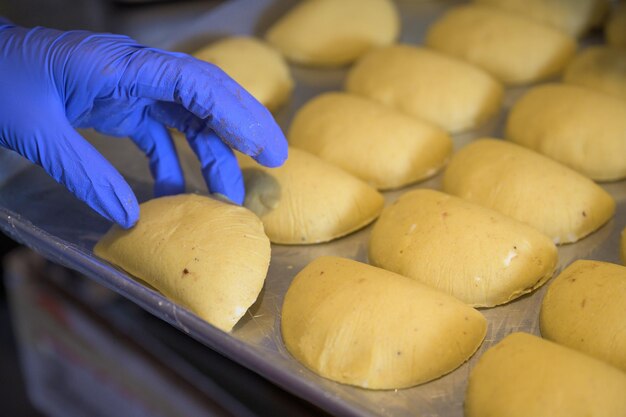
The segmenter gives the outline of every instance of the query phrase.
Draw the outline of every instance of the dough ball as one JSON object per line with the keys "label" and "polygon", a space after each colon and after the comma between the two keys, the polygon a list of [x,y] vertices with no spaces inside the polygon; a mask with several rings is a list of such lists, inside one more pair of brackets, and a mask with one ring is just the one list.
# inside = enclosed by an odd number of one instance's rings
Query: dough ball
{"label": "dough ball", "polygon": [[282,244],[311,244],[325,242],[343,236],[359,229],[372,222],[378,216],[384,205],[383,196],[372,187],[337,167],[307,152],[290,147],[288,160],[280,168],[269,168],[259,165],[249,157],[238,154],[240,165],[243,171],[246,193],[244,205],[258,215],[263,222],[267,234],[272,242]]}
{"label": "dough ball", "polygon": [[132,229],[124,230],[115,225],[95,246],[94,253],[149,284],[174,302],[186,307],[211,324],[224,331],[230,331],[257,298],[263,286],[270,260],[270,243],[257,216],[245,208],[201,196],[188,194],[154,199],[140,205],[140,220]]}
{"label": "dough ball", "polygon": [[275,23],[266,34],[266,39],[286,56],[291,61],[305,65],[324,67],[341,66],[352,62],[373,47],[391,44],[399,34],[400,21],[392,0],[303,0]]}
{"label": "dough ball", "polygon": [[393,204],[385,209],[373,228],[369,245],[369,259],[372,264],[414,279],[449,294],[473,306],[488,307],[508,302],[539,287],[552,276],[557,260],[557,249],[550,239],[532,228],[489,209],[434,190],[418,189],[404,194]]}
{"label": "dough ball", "polygon": [[198,51],[193,55],[197,58],[217,65],[247,90],[260,102],[273,112],[288,100],[292,92],[294,85],[288,66],[280,53],[264,42],[251,37],[230,37],[212,44]]}
{"label": "dough ball", "polygon": [[513,333],[483,354],[470,374],[464,405],[466,417],[562,417],[598,417],[626,416],[626,374],[602,362],[573,350],[525,333]]}
{"label": "dough ball", "polygon": [[514,85],[526,84],[554,76],[561,72],[576,50],[576,40],[565,33],[518,15],[490,7],[478,5],[467,5],[453,8],[431,26],[427,34],[426,44],[439,51],[463,59],[484,69],[505,84]]}
{"label": "dough ball", "polygon": [[526,223],[547,235],[557,244],[574,242],[597,230],[613,216],[615,209],[615,202],[607,192],[592,181],[562,165],[537,153],[508,142],[492,139],[480,139],[466,146],[453,156],[444,174],[443,191],[496,210],[519,221]]}
{"label": "dough ball", "polygon": [[588,32],[591,27],[599,23],[607,10],[607,0],[474,0],[475,3],[493,6],[503,9],[517,15],[527,17],[533,20],[563,31],[571,36],[578,37]]}
{"label": "dough ball", "polygon": [[376,102],[354,95],[343,93],[326,93],[315,98],[304,105],[295,116],[288,135],[290,144],[310,152],[360,178],[378,189],[393,189],[431,177],[445,164],[452,150],[452,140],[446,132],[435,126],[391,109]]}
{"label": "dough ball", "polygon": [[542,302],[540,317],[540,323],[542,336],[555,342],[593,356],[626,371],[626,330],[624,323],[626,316],[626,267],[609,263],[589,260],[578,260],[566,268],[551,284]]}
{"label": "dough ball", "polygon": [[[579,53],[575,58],[568,66],[563,77],[565,82],[591,88],[617,97],[626,100],[626,49],[603,46],[594,46],[586,49]],[[624,28],[626,32],[626,25]]]}
{"label": "dough ball", "polygon": [[605,26],[605,34],[606,40],[609,45],[620,47],[626,47],[626,3],[622,2],[615,5]]}
{"label": "dough ball", "polygon": [[503,92],[502,86],[486,72],[475,66],[452,57],[423,48],[406,45],[396,45],[372,51],[358,61],[348,74],[346,84],[347,91],[368,97],[403,112],[439,126],[451,132],[458,132],[476,127],[497,113],[500,108]]}
{"label": "dough ball", "polygon": [[533,88],[513,105],[506,124],[506,139],[537,151],[564,164],[597,181],[611,181],[626,178],[626,105],[626,101],[583,87],[565,84],[548,84]]}
{"label": "dough ball", "polygon": [[282,310],[282,335],[288,350],[296,359],[317,374],[334,381],[371,389],[392,389],[409,387],[432,380],[455,369],[468,359],[480,345],[486,333],[486,320],[480,313],[452,297],[397,274],[344,258],[324,257],[315,260],[297,274],[286,294]]}

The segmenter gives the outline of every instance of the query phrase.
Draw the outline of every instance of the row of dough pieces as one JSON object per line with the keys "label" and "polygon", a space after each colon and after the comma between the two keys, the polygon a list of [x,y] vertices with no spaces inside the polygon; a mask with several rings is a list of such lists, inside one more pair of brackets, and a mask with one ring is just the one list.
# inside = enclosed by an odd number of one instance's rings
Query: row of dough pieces
{"label": "row of dough pieces", "polygon": [[[456,44],[462,48],[451,48],[455,54],[494,71],[494,75],[502,74],[496,68],[505,68],[504,73],[515,71],[510,63],[504,63],[502,59],[507,52],[514,63],[521,62],[520,57],[512,56],[518,53],[531,59],[531,63],[525,63],[519,71],[525,71],[529,76],[533,76],[532,72],[539,70],[538,76],[543,76],[541,68],[554,70],[559,64],[561,53],[571,52],[573,40],[584,35],[591,29],[601,24],[609,8],[609,0],[551,0],[474,0],[472,7],[462,7],[454,8],[435,24],[428,36],[427,42],[436,48],[446,49]],[[275,23],[265,34],[266,40],[292,62],[304,65],[320,67],[342,66],[353,62],[374,47],[389,45],[398,38],[400,31],[400,19],[392,0],[306,0],[300,2]],[[626,46],[626,35],[623,30],[626,19],[626,7],[622,4],[610,11],[604,26],[607,43],[616,46]],[[530,45],[538,48],[535,52],[526,51],[524,47]],[[481,54],[477,44],[482,45],[489,54]],[[505,66],[491,65],[499,61]],[[523,32],[527,39],[519,35]],[[511,25],[504,27],[505,22]]]}
{"label": "row of dough pieces", "polygon": [[[358,96],[340,93],[331,93],[318,97],[303,107],[294,120],[289,135],[291,142],[336,165],[381,189],[396,188],[431,176],[443,166],[451,151],[451,140],[443,130]],[[479,142],[457,154],[448,168],[443,190],[495,209],[541,230],[558,243],[573,242],[595,230],[611,218],[615,209],[611,197],[591,182],[559,168],[545,159],[537,158],[517,148]],[[269,170],[256,165],[250,158],[241,157],[248,194],[245,205],[259,215],[271,240],[276,243],[295,244],[318,243],[342,236],[364,226],[378,216],[383,205],[382,195],[305,153],[292,148],[289,159],[283,168]],[[454,295],[474,305],[485,306],[500,304],[529,291],[551,275],[544,270],[525,274],[506,280],[506,290],[489,286],[497,274],[485,277],[477,273],[482,282],[469,289],[463,278],[454,286],[441,278],[441,273],[431,274],[432,280]],[[414,78],[418,84],[421,78],[410,74],[452,74],[451,79],[465,79],[465,91],[477,86],[476,80],[463,75],[479,70],[428,51],[410,47],[390,47],[407,49],[397,54],[402,62],[389,66],[390,56],[383,56],[371,72],[375,75],[388,67],[399,68],[405,72],[398,85]],[[379,256],[383,261],[374,263],[404,274],[412,268],[408,259],[426,259],[408,250],[404,257]],[[609,142],[619,142],[620,125],[626,122],[626,105],[622,105],[622,113],[610,118],[618,134],[610,135]],[[614,104],[599,93],[601,105],[592,102],[590,108],[599,113],[609,113]],[[522,107],[537,109],[537,103],[544,103],[544,95],[553,96],[551,89]],[[434,88],[427,102],[436,101],[444,85],[450,86],[449,80],[440,81],[442,88]],[[395,231],[382,238],[381,248],[392,248],[386,241],[397,241]],[[407,69],[411,54],[427,56]],[[598,129],[593,119],[588,120],[584,129],[590,132]],[[245,43],[249,40],[226,40],[217,46]],[[575,103],[589,103],[587,92],[582,89],[582,95]],[[529,200],[546,204],[534,210],[526,204]],[[204,55],[209,61],[229,65],[217,57]],[[461,90],[454,84],[449,97]],[[456,235],[448,235],[450,241],[460,242]],[[518,255],[507,251],[502,259]],[[443,243],[445,234],[437,233],[437,238]],[[379,229],[395,230],[393,224]],[[567,96],[561,99],[571,104],[571,97]],[[259,67],[248,63],[241,68]],[[376,259],[376,251],[371,251],[370,258]],[[521,119],[534,120],[534,114]],[[431,227],[426,220],[422,229]],[[429,58],[436,62],[429,67]],[[442,108],[452,107],[450,101]],[[610,156],[619,155],[611,149]],[[566,120],[581,120],[574,116]],[[516,153],[524,155],[519,161]],[[245,50],[240,46],[231,50]],[[602,167],[610,166],[603,160]],[[417,220],[427,219],[416,215]],[[585,115],[588,109],[580,109]],[[205,51],[216,51],[211,47]]]}
{"label": "row of dough pieces", "polygon": [[[427,382],[454,370],[471,357],[486,338],[487,322],[482,314],[462,301],[431,286],[384,269],[343,258],[321,257],[313,261],[297,274],[286,293],[281,313],[281,333],[287,350],[309,369],[331,380],[370,389],[404,388]],[[470,375],[465,405],[467,416],[619,416],[626,412],[626,334],[623,328],[626,300],[626,267],[603,262],[580,260],[570,265],[550,285],[541,307],[540,322],[542,335],[552,341],[521,333],[512,334],[484,353]],[[141,205],[141,220],[132,230],[114,228],[96,245],[95,253],[149,283],[175,302],[189,308],[210,323],[225,331],[229,331],[255,300],[262,289],[270,259],[270,244],[259,219],[247,209],[198,195],[181,195],[155,199]],[[470,204],[431,190],[421,190],[423,203],[446,210],[443,222],[457,218],[457,226],[474,215]],[[521,255],[541,237],[529,235],[529,241],[518,242]],[[535,258],[530,266],[541,270],[546,258]],[[456,257],[446,247],[434,256]],[[479,242],[474,244],[488,254],[492,250]],[[493,217],[491,221],[498,223],[506,218]]]}
{"label": "row of dough pieces", "polygon": [[[276,194],[276,188],[272,186],[272,181],[267,179],[265,176],[258,182],[262,183],[261,189],[262,188],[271,191],[268,193],[261,193],[257,194],[257,203],[259,203],[259,207],[263,210],[268,211],[272,211],[272,209],[276,208],[277,204],[277,200],[280,198],[280,194],[281,190],[284,194],[285,193],[285,189],[281,186],[284,184],[280,183],[281,187],[278,188],[278,194]],[[513,292],[507,295],[505,294],[505,296],[504,301],[500,300],[495,302],[491,305],[499,303],[508,301],[507,299],[506,301],[506,296],[510,297],[509,298],[509,299],[514,298],[525,292],[529,291],[534,287],[532,286],[528,287],[524,287],[524,285],[528,285],[528,282],[523,279],[519,282],[515,282],[514,278],[513,280],[509,281],[508,284],[517,284],[517,288],[516,289],[514,285],[514,289]],[[554,265],[550,265],[550,261],[548,258],[547,262],[548,266],[542,270],[539,274],[539,279],[534,283],[535,285],[533,286],[537,286],[544,282],[545,280],[551,276],[552,272],[550,269],[551,267],[553,271]],[[510,249],[506,256],[504,259],[504,263],[506,264],[508,259],[509,266],[511,262],[511,261],[518,256],[519,256],[516,252],[517,247],[514,244],[513,248],[516,250],[511,251]],[[192,274],[191,269],[187,268],[183,268],[182,271],[182,276],[184,277],[188,276],[189,278],[193,277],[196,272],[196,269]],[[244,314],[243,313],[247,307],[241,305],[247,303],[238,301],[238,302],[234,304],[237,304],[238,306],[235,310],[239,312],[240,314]],[[251,304],[254,299],[256,298],[256,294],[254,296],[255,290],[247,292],[248,291],[244,291],[244,293],[249,293],[248,299],[251,300],[247,305]],[[352,230],[361,226],[368,223],[371,219],[369,220],[365,219],[365,221],[360,226],[358,225],[352,227]],[[315,365],[308,364],[307,366],[309,366],[313,368],[318,372],[324,374],[321,370],[316,368]],[[465,357],[461,359],[461,362],[465,360],[470,355],[474,352],[471,350]],[[298,357],[298,355],[293,351],[298,349],[296,348],[298,347],[290,349],[290,350],[294,355],[294,356]],[[579,213],[582,213],[583,217],[586,217],[586,212],[587,211],[583,210]],[[314,352],[312,353],[317,354],[319,354],[319,351],[317,351],[317,348],[312,348]],[[510,292],[512,290],[509,288],[505,288],[504,293]],[[445,200],[449,197],[441,195],[443,196],[436,196]],[[409,229],[412,228],[415,230],[416,225],[412,223]],[[402,260],[397,260],[396,258],[395,262],[402,265]],[[547,260],[545,259],[538,259],[539,263],[544,263],[542,262]],[[176,296],[172,296],[171,298],[175,299],[179,298],[180,300],[180,295]],[[283,321],[283,333],[285,333],[285,321]],[[443,217],[448,217],[449,213],[444,211],[444,212],[438,214],[448,213]],[[298,314],[296,314],[297,318],[302,316],[301,312]],[[311,336],[310,332],[308,332],[306,337],[314,337],[312,336]],[[180,272],[176,273],[176,278],[179,278]],[[241,293],[241,288],[236,292],[239,294]],[[302,345],[307,346],[307,343],[301,344],[303,343],[297,342]],[[604,210],[599,210],[600,212],[605,211],[606,211],[606,207],[605,206]],[[300,328],[300,324],[294,327],[296,328]],[[299,359],[304,361],[305,365],[307,362],[301,358],[299,358]],[[420,203],[421,203],[425,200],[424,199],[420,199]],[[179,290],[174,290],[175,293],[177,291],[180,292],[180,288],[177,289]],[[189,305],[185,302],[182,302],[183,305]],[[537,276],[534,276],[534,277],[530,279],[537,279]],[[382,241],[385,242],[386,238],[382,238]],[[383,244],[380,246],[384,247],[386,246],[383,242]],[[141,276],[143,275],[139,274],[135,273],[135,275]],[[415,385],[415,381],[414,380],[411,385]],[[305,230],[307,229],[305,228],[303,229],[299,229],[300,231]],[[388,231],[388,229],[384,228],[381,229]],[[483,279],[478,275],[475,276],[479,278]],[[287,345],[289,346],[289,342],[286,340]],[[395,385],[397,386],[398,382],[396,380]],[[255,189],[257,187],[251,187],[251,189]],[[612,215],[612,209],[607,210],[611,212]],[[459,217],[464,218],[464,214]],[[346,233],[350,231],[351,230],[348,230],[343,233]],[[394,254],[390,254],[392,259]],[[163,293],[167,295],[167,291],[163,291],[165,292]],[[484,337],[484,333],[483,331],[483,335],[480,340]],[[293,230],[298,230],[298,228],[294,228]],[[223,276],[226,274],[217,274]],[[358,197],[354,200],[358,201]],[[420,234],[419,230],[416,234]],[[541,243],[545,244],[545,240]],[[540,243],[537,247],[541,247]],[[545,270],[549,270],[548,274]],[[262,277],[261,279],[261,287],[262,285]],[[482,304],[476,303],[476,305],[480,305]],[[458,364],[452,368],[453,370]],[[332,378],[332,376],[326,375],[324,376],[328,376]],[[391,227],[395,226],[392,223]],[[548,250],[547,253],[550,253],[550,250]],[[490,282],[488,278],[487,280],[485,281]],[[502,297],[501,293],[498,296]],[[297,306],[301,303],[296,303]],[[236,316],[236,313],[231,316]],[[349,382],[348,380],[348,383],[355,383],[353,382]],[[331,181],[332,184],[335,181]],[[263,251],[259,252],[263,254]],[[557,260],[552,261],[555,263],[556,261]],[[515,275],[515,273],[514,273],[510,275]],[[484,292],[484,286],[483,288],[483,294]],[[238,294],[234,296],[238,297]],[[571,232],[569,235],[572,236]],[[260,292],[260,287],[258,289]],[[444,371],[444,373],[449,371]],[[429,174],[432,175],[432,172]],[[402,249],[399,251],[402,252]],[[490,302],[494,302],[492,301],[487,301]],[[423,357],[420,359],[423,360]],[[288,191],[289,187],[287,187]],[[266,197],[270,197],[269,199]],[[256,210],[257,212],[260,210]],[[381,221],[383,220],[381,217]],[[373,243],[374,239],[372,239]],[[290,243],[294,243],[296,242],[292,242]],[[538,268],[536,269],[540,269],[542,268]],[[520,278],[519,276],[516,278]],[[229,285],[231,284],[227,284],[225,285]],[[518,291],[517,293],[514,291]],[[376,385],[375,383],[372,385]],[[432,168],[429,169],[432,170]],[[315,229],[315,227],[312,228]],[[302,239],[301,236],[300,239]],[[302,242],[302,240],[299,241]],[[157,288],[159,288],[158,285]],[[215,290],[215,288],[212,289]],[[484,298],[487,299],[487,297]],[[284,317],[283,320],[285,320]],[[359,385],[358,382],[357,385]],[[333,112],[328,112],[331,113]],[[291,156],[290,159],[292,158]],[[384,187],[379,187],[382,188]],[[567,189],[569,188],[564,188]],[[361,217],[356,217],[359,218]],[[589,232],[584,232],[587,233]],[[301,234],[303,233],[298,233]],[[540,240],[542,239],[537,239]],[[469,242],[472,243],[474,242]],[[385,255],[386,256],[389,254]],[[263,276],[264,278],[264,273]],[[235,321],[236,323],[236,318]],[[402,355],[397,355],[400,356]],[[441,374],[440,372],[439,375]],[[338,378],[333,378],[336,379]],[[341,381],[344,382],[346,381]],[[366,385],[368,384],[367,382]]]}
{"label": "row of dough pieces", "polygon": [[[269,243],[259,219],[246,210],[225,204],[219,204],[229,215],[220,215],[214,207],[203,207],[209,199],[197,196],[181,196],[154,200],[142,206],[141,221],[131,232],[111,231],[96,248],[97,254],[150,283],[164,294],[224,330],[229,330],[253,303],[262,287],[270,257]],[[391,262],[387,268],[416,268],[417,279],[441,277],[444,270],[449,273],[443,281],[458,297],[474,297],[487,305],[505,302],[543,283],[552,274],[556,260],[556,250],[551,240],[533,229],[496,212],[432,190],[417,190],[406,194],[384,212],[372,233],[372,248],[377,241],[381,249],[382,262]],[[362,213],[346,206],[346,217],[332,215],[339,205],[335,196],[353,195],[357,204],[368,196],[354,191],[354,187],[376,195],[375,191],[337,168],[326,166],[304,152],[294,151],[290,157],[293,166],[258,177],[257,184],[247,182],[249,195],[258,195],[259,205],[270,213],[280,207],[281,198],[288,202],[299,201],[302,205],[291,213],[276,217],[276,221],[298,218],[305,209],[316,208],[321,211],[308,212],[312,220],[327,216],[332,220],[362,220]],[[484,140],[475,142],[456,154],[448,169],[457,166],[457,159],[476,162],[472,152],[482,155],[490,173],[482,176],[493,180],[505,176],[488,167],[490,161],[501,161],[512,181],[525,178],[518,173],[536,173],[534,185],[504,187],[510,190],[529,190],[536,195],[560,198],[552,190],[581,190],[583,206],[569,198],[561,208],[572,208],[571,216],[581,225],[587,219],[592,220],[591,229],[612,215],[614,205],[611,198],[591,181],[540,155],[515,145],[500,141]],[[554,205],[531,211],[526,201],[536,201],[534,197],[512,196],[524,213],[547,213]],[[442,364],[432,372],[442,373],[455,368],[474,351],[466,351],[451,365]],[[432,332],[448,328],[440,322],[431,323],[418,314],[414,317]],[[502,147],[513,154],[508,157],[492,157],[491,147],[497,151]],[[323,375],[334,378],[298,356],[297,349],[291,346],[292,354]],[[584,200],[589,196],[602,204],[590,208]],[[409,296],[406,300],[410,305],[430,306]],[[360,297],[363,301],[361,308],[370,310],[372,299]],[[287,229],[302,232],[308,229],[297,224]],[[342,299],[336,289],[328,287],[329,292]],[[482,169],[485,165],[480,157],[475,167]],[[457,263],[459,252],[468,257]],[[289,181],[283,180],[276,172],[283,172]],[[435,339],[425,338],[436,346],[440,346]],[[301,310],[292,317],[303,317]],[[536,194],[542,185],[549,187]],[[448,338],[457,337],[445,330]],[[441,268],[433,275],[432,267]],[[564,191],[562,197],[573,197]],[[351,316],[346,316],[346,322],[352,322]],[[419,270],[424,265],[432,270]],[[347,276],[360,276],[358,271]],[[308,328],[296,323],[295,328]],[[308,346],[308,341],[295,345]],[[466,269],[472,276],[462,275]],[[487,184],[484,190],[494,189]],[[557,179],[557,187],[550,178]],[[340,282],[335,275],[332,282]],[[461,270],[448,269],[463,266]],[[370,254],[372,260],[378,255]]]}
{"label": "row of dough pieces", "polygon": [[[489,307],[508,302],[539,286],[552,276],[558,259],[555,241],[571,242],[590,234],[608,221],[614,214],[615,202],[609,194],[589,179],[535,152],[501,140],[483,139],[471,143],[454,155],[443,176],[444,192],[424,188],[406,192],[394,203],[384,208],[384,199],[377,191],[341,170],[294,148],[285,166],[274,170],[252,166],[251,158],[243,158],[244,176],[248,177],[245,206],[257,215],[269,240],[311,243],[312,236],[325,241],[361,228],[378,217],[369,237],[369,260],[373,264],[420,281],[450,294],[472,306]],[[150,216],[142,211],[140,224],[151,223]],[[166,225],[157,227],[153,228],[168,230],[173,228]],[[159,244],[168,245],[166,235]]]}
{"label": "row of dough pieces", "polygon": [[[452,151],[448,134],[479,126],[501,109],[503,90],[502,85],[482,69],[510,66],[507,71],[525,71],[527,75],[517,75],[518,81],[529,82],[556,75],[570,59],[576,44],[573,38],[541,24],[481,5],[455,7],[431,27],[427,41],[436,51],[408,45],[395,45],[378,48],[362,57],[348,74],[345,93],[322,94],[307,103],[296,116],[288,133],[290,143],[338,166],[380,189],[398,188],[434,174]],[[621,156],[626,148],[626,49],[602,46],[584,49],[568,66],[563,79],[569,84],[549,84],[533,88],[514,105],[505,130],[505,138],[545,154],[598,181],[609,181],[626,178],[626,162]],[[293,84],[288,67],[278,52],[254,38],[229,38],[198,52],[197,57],[215,63],[223,68],[271,109],[275,110],[289,97]],[[301,2],[300,9],[309,4],[325,4],[325,0]],[[420,159],[416,157],[425,147],[433,150]],[[330,2],[339,8],[352,2]],[[445,46],[453,35],[453,48]],[[483,68],[472,65],[456,58],[463,58]],[[484,62],[476,62],[473,55],[479,55]],[[376,116],[384,120],[370,122]]]}
{"label": "row of dough pieces", "polygon": [[[285,167],[269,170],[257,165],[248,158],[240,157],[248,191],[246,204],[264,220],[266,231],[273,242],[287,244],[317,243],[345,235],[371,222],[382,209],[382,197],[366,185],[323,163],[327,161],[380,190],[397,188],[425,179],[437,173],[446,163],[452,151],[452,141],[447,133],[434,125],[354,94],[336,92],[324,94],[307,103],[296,115],[288,134],[291,144],[311,154],[292,148]],[[545,152],[596,180],[614,180],[626,176],[626,161],[621,157],[626,149],[626,102],[581,87],[555,84],[535,87],[515,105],[508,120],[507,137]],[[484,112],[475,97],[489,97],[493,89],[480,87],[487,76],[477,68],[424,49],[407,46],[396,46],[380,49],[367,55],[352,71],[358,77],[360,65],[376,61],[362,72],[368,72],[373,86],[394,83],[395,96],[412,100],[410,104],[435,111],[435,118],[454,120],[454,114],[478,114]],[[503,181],[499,188],[513,188],[508,195],[518,194],[517,200],[495,201],[486,188],[478,195],[468,183],[479,181],[453,177],[467,174],[466,169],[447,176],[443,190],[500,210],[545,232],[558,243],[573,242],[594,230],[609,219],[613,210],[607,198],[589,198],[603,194],[596,189],[588,194],[582,189],[568,187],[555,178],[550,189],[560,187],[567,195],[571,189],[581,190],[563,201],[562,206],[578,196],[587,195],[589,200],[566,213],[560,210],[540,210],[536,215],[521,204],[552,191],[540,192],[541,185],[521,193]],[[500,146],[484,175],[507,175],[508,168],[495,162],[509,149]],[[212,60],[228,69],[229,64],[213,56]],[[248,53],[244,46],[228,50]],[[226,42],[245,43],[249,40],[235,39]],[[529,183],[543,183],[543,176]],[[247,63],[244,68],[264,67]],[[537,167],[530,164],[530,172],[538,172]]]}

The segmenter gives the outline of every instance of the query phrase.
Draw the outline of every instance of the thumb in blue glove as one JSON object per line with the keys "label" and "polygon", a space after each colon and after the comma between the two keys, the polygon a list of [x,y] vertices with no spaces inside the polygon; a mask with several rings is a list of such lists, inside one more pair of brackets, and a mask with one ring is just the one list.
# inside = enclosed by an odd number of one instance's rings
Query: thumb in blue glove
{"label": "thumb in blue glove", "polygon": [[240,205],[243,201],[244,192],[242,175],[232,149],[239,150],[267,166],[280,166],[287,157],[287,145],[283,134],[271,115],[261,104],[217,67],[185,55],[145,47],[124,36],[92,33],[83,31],[62,32],[43,28],[27,29],[0,22],[0,145],[13,150],[42,167],[57,181],[103,216],[128,229],[138,220],[139,212],[137,200],[125,180],[102,155],[78,134],[75,128],[93,128],[107,135],[131,138],[148,157],[157,196],[178,193],[184,190],[183,174],[168,127],[173,127],[184,133],[199,159],[210,192],[223,194]]}

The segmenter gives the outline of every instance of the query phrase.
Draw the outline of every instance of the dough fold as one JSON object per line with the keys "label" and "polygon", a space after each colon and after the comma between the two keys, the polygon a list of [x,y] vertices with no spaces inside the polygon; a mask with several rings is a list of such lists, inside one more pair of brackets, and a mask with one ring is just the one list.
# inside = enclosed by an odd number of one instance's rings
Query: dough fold
{"label": "dough fold", "polygon": [[486,334],[486,320],[480,313],[452,297],[397,274],[344,258],[322,257],[312,262],[296,275],[286,294],[282,310],[282,335],[288,350],[297,360],[319,375],[343,383],[371,389],[389,389],[404,388],[427,382],[455,369],[468,359],[477,349]]}
{"label": "dough fold", "polygon": [[230,331],[257,298],[263,286],[270,260],[270,242],[265,234],[260,220],[251,212],[245,208],[197,195],[187,194],[154,199],[140,205],[140,220],[132,229],[124,230],[117,226],[112,227],[95,246],[94,253],[152,286],[172,301],[186,307],[211,324],[224,331]]}

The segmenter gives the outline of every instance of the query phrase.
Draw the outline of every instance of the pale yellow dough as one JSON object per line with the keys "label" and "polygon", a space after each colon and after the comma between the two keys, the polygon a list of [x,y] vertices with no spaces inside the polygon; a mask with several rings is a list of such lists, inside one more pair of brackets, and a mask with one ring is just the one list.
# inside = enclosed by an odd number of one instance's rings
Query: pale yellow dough
{"label": "pale yellow dough", "polygon": [[526,333],[513,333],[483,354],[470,374],[464,405],[465,417],[622,417],[626,415],[626,374],[596,359],[554,343]]}
{"label": "pale yellow dough", "polygon": [[517,15],[527,17],[531,19],[563,31],[572,36],[578,37],[584,34],[592,27],[600,22],[607,10],[607,0],[473,0],[476,3],[493,6],[497,7]]}
{"label": "pale yellow dough", "polygon": [[[568,66],[564,75],[564,81],[571,84],[575,84],[594,89],[614,96],[626,101],[626,48],[622,48],[603,46],[592,46],[580,52]],[[624,29],[626,33],[626,25]]]}
{"label": "pale yellow dough", "polygon": [[434,190],[418,189],[404,194],[393,204],[385,209],[373,228],[369,245],[369,259],[372,264],[411,278],[454,296],[468,304],[478,307],[488,307],[508,302],[540,286],[552,276],[557,260],[557,250],[551,240],[534,229],[492,210]]}
{"label": "pale yellow dough", "polygon": [[443,183],[443,191],[496,210],[506,215],[532,226],[546,234],[557,244],[574,242],[597,230],[613,216],[615,209],[615,201],[607,192],[592,181],[572,170],[540,154],[509,142],[493,139],[480,139],[464,147],[453,156],[444,174]]}
{"label": "pale yellow dough", "polygon": [[324,257],[315,260],[297,274],[286,294],[282,310],[282,336],[288,350],[295,358],[317,374],[335,381],[370,389],[384,389],[405,388],[432,380],[455,369],[468,359],[480,345],[486,333],[486,320],[480,313],[452,297],[397,274],[344,258]]}
{"label": "pale yellow dough", "polygon": [[124,230],[115,225],[95,246],[94,253],[144,281],[173,301],[189,309],[211,324],[224,331],[230,331],[257,298],[263,286],[270,260],[270,242],[264,232],[261,221],[251,212],[244,208],[205,197],[189,194],[155,199],[140,205],[140,220],[132,229]]}
{"label": "pale yellow dough", "polygon": [[289,68],[281,54],[269,45],[262,41],[251,37],[232,37],[210,44],[193,54],[197,58],[212,63],[218,66],[253,95],[258,100],[270,110],[274,111],[288,100],[292,92],[294,85]]}
{"label": "pale yellow dough", "polygon": [[379,189],[393,189],[431,177],[441,169],[451,154],[453,141],[445,131],[435,126],[391,109],[378,103],[355,95],[343,93],[325,93],[306,103],[297,113],[289,130],[288,136],[290,144],[310,152],[338,166]]}
{"label": "pale yellow dough", "polygon": [[610,263],[587,260],[577,260],[563,271],[559,275],[550,285],[542,303],[540,315],[540,324],[542,336],[555,342],[580,351],[605,361],[626,372],[626,329],[624,322],[626,315],[626,267]]}
{"label": "pale yellow dough", "polygon": [[560,31],[517,15],[491,7],[471,4],[452,8],[429,28],[426,40],[426,45],[441,52],[463,59],[482,68],[504,83],[510,85],[519,85],[539,81],[559,74],[574,54],[576,47],[575,39]]}
{"label": "pale yellow dough", "polygon": [[614,6],[614,8],[611,12],[610,16],[605,25],[605,36],[608,44],[619,47],[626,47],[626,5],[623,1]]}
{"label": "pale yellow dough", "polygon": [[325,242],[345,235],[366,226],[378,216],[384,205],[383,196],[372,187],[337,167],[305,151],[290,147],[289,156],[284,165],[278,168],[268,168],[260,165],[247,156],[237,154],[244,176],[246,195],[244,205],[258,215],[263,222],[267,234],[272,242],[283,244],[311,244]]}
{"label": "pale yellow dough", "polygon": [[535,150],[556,160],[597,181],[611,181],[626,178],[626,101],[580,86],[565,84],[548,84],[533,88],[515,103],[511,110],[506,125],[506,139]]}
{"label": "pale yellow dough", "polygon": [[408,45],[395,45],[374,50],[360,59],[347,75],[346,91],[365,96],[401,111],[437,125],[451,132],[458,132],[478,126],[498,112],[502,100],[503,90],[501,84],[483,70],[473,65],[435,51]]}
{"label": "pale yellow dough", "polygon": [[300,64],[324,67],[341,66],[350,63],[372,48],[392,43],[399,35],[400,23],[395,6],[391,0],[303,0],[291,9],[270,28],[266,35],[266,39],[285,55],[289,60]]}

